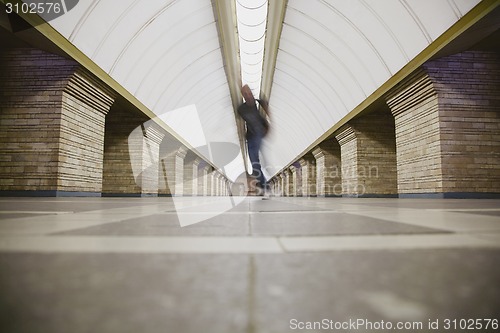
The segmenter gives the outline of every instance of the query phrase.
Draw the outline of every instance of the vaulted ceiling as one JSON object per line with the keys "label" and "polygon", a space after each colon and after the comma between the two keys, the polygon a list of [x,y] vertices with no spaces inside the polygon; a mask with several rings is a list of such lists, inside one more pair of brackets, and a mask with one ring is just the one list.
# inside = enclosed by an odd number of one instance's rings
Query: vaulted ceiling
{"label": "vaulted ceiling", "polygon": [[[455,0],[271,0],[268,4],[263,69],[260,96],[270,98],[272,129],[263,146],[263,162],[270,176],[290,163],[340,123],[359,111],[361,106],[383,90],[391,79],[423,61],[435,51],[454,38],[453,29],[458,33],[497,5],[499,1]],[[238,89],[242,82],[235,1],[248,8],[248,1],[238,0],[80,0],[77,6],[64,15],[49,22],[50,26],[147,109],[169,126],[175,134],[194,148],[212,142],[226,142],[239,146],[242,141],[242,128],[236,119],[234,109],[242,100]],[[219,166],[232,180],[245,169],[245,159],[240,155],[229,164]]]}

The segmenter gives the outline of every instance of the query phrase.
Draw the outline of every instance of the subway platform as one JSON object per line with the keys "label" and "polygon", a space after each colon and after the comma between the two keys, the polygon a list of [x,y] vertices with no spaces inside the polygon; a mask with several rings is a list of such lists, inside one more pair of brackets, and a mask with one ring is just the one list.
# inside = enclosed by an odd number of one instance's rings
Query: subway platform
{"label": "subway platform", "polygon": [[[246,333],[390,331],[416,332],[459,331],[465,319],[486,324],[487,319],[499,319],[500,299],[500,200],[297,198],[272,197],[268,200],[254,197],[242,198],[239,204],[218,215],[181,228],[182,216],[212,212],[228,197],[162,198],[0,198],[0,332],[183,332]],[[493,331],[493,320],[484,332]]]}

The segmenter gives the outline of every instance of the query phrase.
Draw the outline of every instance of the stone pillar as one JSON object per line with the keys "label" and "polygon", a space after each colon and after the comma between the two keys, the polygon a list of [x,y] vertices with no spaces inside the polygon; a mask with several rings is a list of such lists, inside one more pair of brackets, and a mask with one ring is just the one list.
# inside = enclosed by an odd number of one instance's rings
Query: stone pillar
{"label": "stone pillar", "polygon": [[296,169],[293,165],[289,167],[290,175],[290,196],[297,196],[297,188],[296,184],[297,180]]}
{"label": "stone pillar", "polygon": [[184,176],[183,174],[184,182],[184,191],[183,196],[197,196],[198,192],[198,169],[201,159],[194,155],[194,153],[190,152],[191,157],[184,160]]}
{"label": "stone pillar", "polygon": [[312,154],[309,153],[303,156],[299,161],[301,169],[302,179],[302,196],[306,197],[313,196],[317,196],[316,173],[316,169],[315,160]]}
{"label": "stone pillar", "polygon": [[210,173],[211,167],[210,165],[206,165],[202,170],[203,170],[203,196],[210,196],[211,194],[211,190],[210,192],[211,186],[211,180]]}
{"label": "stone pillar", "polygon": [[215,196],[219,196],[221,194],[219,193],[220,187],[220,176],[218,172],[215,172],[214,179],[214,194]]}
{"label": "stone pillar", "polygon": [[184,177],[184,160],[186,156],[188,151],[186,147],[182,147],[175,153],[175,169],[170,171],[170,176],[175,179],[175,196],[184,196],[184,183],[183,185]]}
{"label": "stone pillar", "polygon": [[[142,172],[141,168],[143,160],[143,148],[145,141],[141,125],[147,123],[148,118],[144,115],[119,104],[114,104],[106,118],[106,122],[104,152],[103,185],[103,196],[141,196],[142,191],[141,186],[141,179],[135,180]],[[131,138],[131,143],[129,146],[129,138]]]}
{"label": "stone pillar", "polygon": [[295,196],[302,196],[302,180],[301,169],[300,164],[297,162],[289,168],[292,174],[292,195]]}
{"label": "stone pillar", "polygon": [[227,184],[225,176],[222,176],[221,179],[221,194],[222,196],[226,196],[226,186]]}
{"label": "stone pillar", "polygon": [[213,196],[217,196],[217,182],[218,184],[217,176],[217,172],[214,170],[211,175],[212,181],[211,195]]}
{"label": "stone pillar", "polygon": [[275,194],[279,193],[278,184],[276,177],[275,179],[274,177],[272,182],[273,186],[273,193]]}
{"label": "stone pillar", "polygon": [[[128,152],[124,155],[118,156],[126,161],[128,160],[132,168],[133,176],[136,185],[139,189],[139,193],[127,192],[119,192],[119,185],[121,180],[127,176],[123,174],[123,170],[117,170],[115,160],[111,161],[105,158],[105,172],[103,182],[105,185],[105,194],[111,193],[120,195],[129,194],[138,194],[141,196],[158,196],[159,190],[159,167],[160,145],[163,139],[165,132],[157,125],[150,120],[144,124],[137,127],[128,137]],[[120,124],[123,125],[123,118]],[[106,153],[106,157],[110,156]]]}
{"label": "stone pillar", "polygon": [[184,160],[188,152],[187,148],[181,145],[182,146],[170,147],[162,146],[160,161],[160,195],[173,196],[184,196]]}
{"label": "stone pillar", "polygon": [[285,169],[283,172],[284,180],[284,184],[285,186],[284,191],[284,195],[288,197],[293,195],[292,192],[292,185],[293,187],[292,181],[291,172],[289,169]]}
{"label": "stone pillar", "polygon": [[204,196],[204,189],[206,185],[205,180],[206,182],[205,175],[205,170],[206,162],[202,160],[201,160],[199,165],[198,166],[198,179],[197,184],[198,186],[197,191],[197,195],[200,196]]}
{"label": "stone pillar", "polygon": [[286,196],[286,181],[284,173],[280,173],[279,177],[280,185],[279,183],[280,189],[279,193],[280,195],[281,196]]}
{"label": "stone pillar", "polygon": [[331,139],[327,139],[315,148],[312,153],[316,161],[316,178],[317,196],[340,196],[342,193],[342,186],[340,148],[337,142]]}
{"label": "stone pillar", "polygon": [[0,149],[0,195],[59,196],[100,196],[102,189],[102,178],[105,117],[114,101],[114,93],[75,62],[62,57],[39,50],[27,48],[1,50],[0,55]]}
{"label": "stone pillar", "polygon": [[226,178],[224,178],[223,181],[223,189],[222,193],[224,196],[228,196],[227,187],[228,189],[228,182]]}
{"label": "stone pillar", "polygon": [[211,182],[210,191],[210,195],[212,196],[216,196],[217,194],[217,174],[216,170],[212,170],[211,174],[210,175],[210,180],[211,178],[210,184]]}
{"label": "stone pillar", "polygon": [[215,178],[216,176],[216,196],[220,196],[221,194],[221,174],[218,172],[217,171]]}
{"label": "stone pillar", "polygon": [[469,51],[427,62],[420,70],[392,90],[387,97],[387,101],[395,118],[397,155],[398,190],[401,197],[497,197],[500,192],[500,142],[498,134],[500,130],[499,103],[500,79],[500,58],[499,53],[477,51]]}
{"label": "stone pillar", "polygon": [[388,110],[382,108],[376,112],[369,113],[353,120],[339,129],[335,134],[341,147],[342,165],[342,196],[349,197],[397,197],[396,150],[394,128],[394,119]]}
{"label": "stone pillar", "polygon": [[279,192],[278,192],[280,196],[285,196],[284,192],[285,186],[284,188],[284,183],[283,174],[280,174],[278,179],[279,183],[278,185],[279,187]]}

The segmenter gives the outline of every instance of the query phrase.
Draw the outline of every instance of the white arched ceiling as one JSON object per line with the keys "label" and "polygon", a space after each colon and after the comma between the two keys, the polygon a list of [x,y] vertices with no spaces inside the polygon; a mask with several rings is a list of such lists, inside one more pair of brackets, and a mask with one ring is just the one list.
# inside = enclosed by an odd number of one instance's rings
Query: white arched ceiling
{"label": "white arched ceiling", "polygon": [[289,164],[320,137],[364,100],[481,1],[475,0],[288,0],[278,51],[270,99],[272,130],[263,145],[263,160],[270,176]]}
{"label": "white arched ceiling", "polygon": [[[50,22],[53,27],[154,113],[161,118],[178,134],[194,147],[204,143],[199,138],[203,136],[206,142],[226,142],[239,146],[239,141],[233,108],[223,61],[212,1],[202,0],[80,0],[78,5],[68,13]],[[218,165],[231,179],[235,179],[244,169],[243,157],[239,156],[230,166]],[[200,126],[204,135],[200,135]]]}
{"label": "white arched ceiling", "polygon": [[[263,162],[270,175],[287,165],[420,53],[475,6],[478,0],[288,0],[278,49],[270,99],[272,128],[263,145]],[[187,141],[196,147],[199,141],[198,120],[208,142],[219,141],[239,144],[237,129],[214,15],[213,0],[80,0],[78,5],[68,13],[50,22],[52,26],[153,112],[157,115],[166,115],[165,122]],[[227,173],[232,179],[244,169],[243,158],[239,159]],[[241,1],[249,10],[258,10],[265,0]],[[248,26],[264,27],[264,22],[247,20],[241,32]],[[254,53],[262,56],[259,48]]]}

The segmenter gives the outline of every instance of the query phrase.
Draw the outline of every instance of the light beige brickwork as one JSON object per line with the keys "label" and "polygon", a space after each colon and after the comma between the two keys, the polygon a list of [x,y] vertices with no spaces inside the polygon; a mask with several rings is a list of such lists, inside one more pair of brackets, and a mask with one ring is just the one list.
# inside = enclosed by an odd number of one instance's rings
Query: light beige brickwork
{"label": "light beige brickwork", "polygon": [[283,186],[283,179],[281,174],[280,173],[277,177],[278,189],[278,195],[283,196],[284,196],[283,191],[284,191]]}
{"label": "light beige brickwork", "polygon": [[319,196],[337,196],[341,195],[341,175],[340,146],[334,139],[327,139],[311,151],[316,161],[316,194]]}
{"label": "light beige brickwork", "polygon": [[500,192],[500,120],[499,116],[500,66],[500,58],[498,53],[475,51],[469,51],[428,62],[415,74],[397,87],[386,98],[395,118],[398,167],[398,189],[401,195],[433,194],[449,197],[456,197]]}
{"label": "light beige brickwork", "polygon": [[289,188],[288,175],[289,171],[288,170],[284,170],[281,175],[282,179],[282,195],[284,196],[288,196],[289,194]]}
{"label": "light beige brickwork", "polygon": [[197,192],[197,196],[204,196],[205,194],[206,180],[206,171],[205,167],[207,166],[205,161],[204,163],[204,161],[200,159],[200,161],[198,167],[198,176],[197,186],[198,184]]}
{"label": "light beige brickwork", "polygon": [[174,162],[174,166],[170,168],[167,172],[169,179],[175,179],[175,183],[174,187],[175,189],[175,193],[171,193],[172,195],[179,196],[184,196],[184,160],[187,154],[188,150],[186,147],[182,146],[177,151],[170,160]]}
{"label": "light beige brickwork", "polygon": [[210,175],[212,168],[210,165],[206,165],[203,169],[203,195],[206,196],[210,196],[211,194],[211,179]]}
{"label": "light beige brickwork", "polygon": [[1,50],[0,59],[0,191],[20,192],[33,191],[32,195],[100,195],[102,188],[103,151],[105,117],[114,99],[114,93],[85,71],[74,61],[39,50],[27,48]]}
{"label": "light beige brickwork", "polygon": [[210,182],[209,180],[210,185],[209,190],[209,196],[216,196],[216,170],[213,170],[213,168],[209,176]]}
{"label": "light beige brickwork", "polygon": [[214,182],[215,188],[215,194],[216,196],[220,196],[221,194],[221,175],[217,170],[215,173],[214,179],[215,178]]}
{"label": "light beige brickwork", "polygon": [[[141,149],[137,151],[129,151],[131,156],[136,155],[143,158],[137,160],[131,159],[131,162],[135,170],[134,175],[137,183],[141,189],[141,196],[157,196],[159,192],[159,170],[160,164],[159,162],[160,146],[165,133],[159,126],[151,123],[141,127],[142,134],[142,138],[137,138],[138,140],[136,149]],[[129,138],[129,148],[132,143]],[[141,170],[140,174],[136,173]]]}
{"label": "light beige brickwork", "polygon": [[214,175],[214,189],[215,193],[214,194],[215,196],[219,196],[220,194],[220,176],[219,172],[216,171]]}
{"label": "light beige brickwork", "polygon": [[342,186],[338,190],[343,196],[364,197],[397,196],[397,176],[394,120],[390,112],[384,108],[352,120],[337,131],[335,135],[340,145],[341,155],[341,167],[337,170],[341,172]]}
{"label": "light beige brickwork", "polygon": [[423,193],[443,193],[440,134],[438,97],[431,80],[422,69],[407,80],[405,84],[401,85],[388,96],[388,102],[395,119],[395,126],[397,150],[398,194]]}
{"label": "light beige brickwork", "polygon": [[301,167],[302,181],[302,196],[308,197],[309,196],[317,196],[316,173],[316,168],[314,156],[310,152],[302,157],[299,161]]}
{"label": "light beige brickwork", "polygon": [[228,196],[228,191],[229,183],[227,179],[227,178],[224,177],[223,179],[222,186],[222,192],[223,196]]}
{"label": "light beige brickwork", "polygon": [[184,160],[188,151],[188,149],[179,143],[175,142],[169,138],[163,141],[160,152],[160,194],[164,196],[184,196]]}
{"label": "light beige brickwork", "polygon": [[159,192],[162,170],[159,165],[160,145],[165,134],[163,130],[141,113],[125,105],[115,104],[106,118],[103,182],[103,196],[123,196],[127,195],[138,196],[156,196]]}
{"label": "light beige brickwork", "polygon": [[290,171],[292,175],[292,195],[295,196],[302,196],[302,181],[300,163],[295,163],[300,166],[298,168],[294,165],[290,166]]}
{"label": "light beige brickwork", "polygon": [[183,172],[184,180],[184,185],[183,196],[196,196],[198,191],[198,169],[201,159],[197,157],[194,153],[190,151],[187,155],[184,161],[184,174]]}
{"label": "light beige brickwork", "polygon": [[279,194],[282,196],[286,196],[287,195],[287,191],[286,178],[285,174],[283,172],[279,174],[279,178],[280,186],[279,184],[280,190]]}

